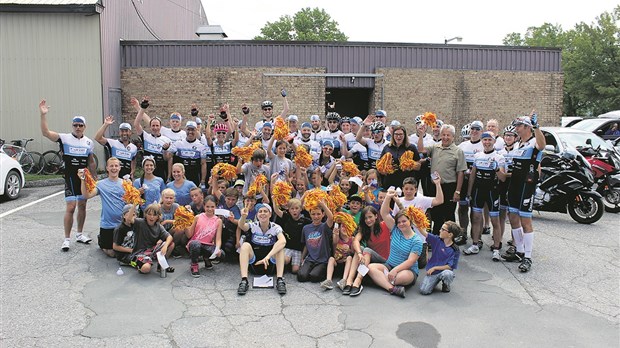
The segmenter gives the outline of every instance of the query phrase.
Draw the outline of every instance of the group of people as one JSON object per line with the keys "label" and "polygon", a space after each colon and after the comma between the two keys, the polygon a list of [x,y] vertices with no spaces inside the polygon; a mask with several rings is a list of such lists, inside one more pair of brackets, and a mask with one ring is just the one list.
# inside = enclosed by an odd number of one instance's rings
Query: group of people
{"label": "group of people", "polygon": [[[342,117],[334,111],[323,117],[312,115],[307,123],[288,113],[288,100],[283,90],[283,112],[276,119],[271,101],[261,102],[262,120],[249,127],[250,109],[244,105],[238,120],[225,103],[218,114],[201,118],[195,103],[191,108],[191,118],[184,123],[180,113],[171,114],[168,127],[163,126],[161,118],[148,116],[149,98],[130,100],[137,113],[133,125],[121,122],[119,140],[103,137],[114,118],[107,117],[94,138],[108,150],[107,177],[89,186],[88,171],[94,176],[93,141],[85,136],[86,120],[82,115],[72,118],[72,133],[57,133],[48,129],[46,117],[49,109],[44,99],[40,104],[42,134],[60,145],[66,166],[63,252],[69,250],[74,211],[78,208],[76,242],[90,244],[91,238],[83,231],[87,199],[100,194],[102,207],[98,245],[107,255],[137,268],[140,273],[149,273],[157,254],[189,258],[191,276],[200,277],[200,260],[208,270],[223,260],[239,263],[241,279],[237,294],[244,295],[249,289],[248,273],[276,275],[274,286],[280,295],[287,293],[283,274],[288,266],[299,282],[317,282],[326,290],[334,289],[333,275],[343,274],[336,284],[345,295],[356,296],[362,292],[365,275],[393,295],[404,297],[406,289],[416,283],[421,268],[426,271],[419,292],[429,295],[441,281],[443,293],[450,291],[461,252],[458,246],[467,244],[467,231],[471,222],[471,244],[462,251],[464,255],[478,254],[482,249],[481,235],[492,231],[492,261],[517,261],[522,272],[530,271],[533,245],[532,200],[538,177],[538,167],[545,144],[535,113],[518,117],[501,131],[496,120],[470,122],[461,129],[462,143],[455,145],[456,128],[434,117],[417,116],[412,134],[396,119],[388,123],[386,111],[380,110],[366,117]],[[325,200],[311,203],[314,190],[345,194],[347,202],[335,207]],[[124,180],[140,191],[144,204],[124,204]],[[137,147],[130,141],[134,130],[143,144],[142,175],[135,177]],[[185,226],[176,223],[176,211],[182,207],[192,211],[194,220]],[[237,178],[232,179],[212,170],[219,163],[233,164]],[[275,196],[279,181],[289,183],[292,189],[285,202]],[[512,228],[510,246],[501,253],[506,216]],[[253,147],[250,159],[235,155],[235,148]],[[299,150],[311,155],[312,162],[301,164]],[[342,222],[342,213],[352,216],[353,228]],[[289,132],[284,136],[275,136],[284,122]]]}

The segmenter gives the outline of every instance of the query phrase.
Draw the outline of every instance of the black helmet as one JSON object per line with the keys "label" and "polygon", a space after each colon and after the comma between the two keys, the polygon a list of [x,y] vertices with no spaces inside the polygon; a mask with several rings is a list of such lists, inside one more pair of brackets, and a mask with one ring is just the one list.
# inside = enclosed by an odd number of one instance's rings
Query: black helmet
{"label": "black helmet", "polygon": [[326,120],[328,121],[332,120],[336,120],[336,121],[340,122],[340,115],[338,113],[334,112],[330,112],[326,114]]}
{"label": "black helmet", "polygon": [[351,119],[350,118],[345,116],[346,117],[341,117],[340,122],[343,123],[350,123],[351,121]]}
{"label": "black helmet", "polygon": [[266,100],[261,103],[261,109],[265,109],[265,108],[269,107],[273,108],[273,103],[271,102],[272,101]]}
{"label": "black helmet", "polygon": [[384,131],[385,129],[385,124],[381,123],[383,122],[375,121],[370,126],[370,130],[374,132],[375,131]]}

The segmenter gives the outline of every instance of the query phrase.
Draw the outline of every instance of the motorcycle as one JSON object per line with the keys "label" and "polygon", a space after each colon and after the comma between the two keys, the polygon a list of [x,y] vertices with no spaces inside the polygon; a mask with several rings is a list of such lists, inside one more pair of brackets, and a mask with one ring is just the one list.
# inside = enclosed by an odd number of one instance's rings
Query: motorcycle
{"label": "motorcycle", "polygon": [[602,195],[605,207],[605,211],[613,213],[620,213],[620,154],[613,148],[608,150],[602,149],[599,145],[596,149],[592,147],[590,139],[586,140],[587,147],[578,147],[577,149],[586,159],[590,164],[592,168],[595,182],[594,189]]}
{"label": "motorcycle", "polygon": [[590,224],[599,220],[604,212],[604,203],[601,195],[593,189],[594,179],[591,167],[581,154],[571,151],[567,151],[561,154],[546,153],[541,162],[541,177],[534,196],[533,210],[567,213],[577,222],[583,224]]}

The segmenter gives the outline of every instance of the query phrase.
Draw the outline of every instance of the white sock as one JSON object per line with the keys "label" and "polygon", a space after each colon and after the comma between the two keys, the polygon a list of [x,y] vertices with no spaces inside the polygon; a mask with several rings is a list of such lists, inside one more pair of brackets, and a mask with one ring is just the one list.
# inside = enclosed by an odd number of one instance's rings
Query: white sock
{"label": "white sock", "polygon": [[70,238],[65,238],[65,241],[70,241]]}
{"label": "white sock", "polygon": [[512,229],[512,233],[514,241],[515,247],[516,245],[517,252],[522,253],[524,252],[524,248],[523,229],[522,227],[518,227],[520,228]]}
{"label": "white sock", "polygon": [[523,236],[525,254],[526,259],[527,258],[531,258],[531,257],[533,246],[534,232],[529,232],[531,233],[524,233]]}

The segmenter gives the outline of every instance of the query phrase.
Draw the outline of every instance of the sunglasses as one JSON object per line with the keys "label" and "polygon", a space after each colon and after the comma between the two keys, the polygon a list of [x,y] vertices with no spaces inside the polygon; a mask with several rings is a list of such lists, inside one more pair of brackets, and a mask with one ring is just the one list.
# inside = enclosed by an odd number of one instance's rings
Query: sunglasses
{"label": "sunglasses", "polygon": [[263,108],[264,111],[270,111],[273,109],[271,108]]}
{"label": "sunglasses", "polygon": [[328,123],[340,123],[337,121],[328,121]]}
{"label": "sunglasses", "polygon": [[216,134],[221,135],[219,134],[223,135],[227,134],[227,132],[216,132]]}
{"label": "sunglasses", "polygon": [[323,147],[324,150],[329,151],[333,151],[333,148],[331,147]]}
{"label": "sunglasses", "polygon": [[82,128],[86,125],[79,123],[77,124],[73,124],[73,127],[76,128]]}
{"label": "sunglasses", "polygon": [[469,129],[477,131],[481,131],[482,129],[478,127],[472,127]]}

